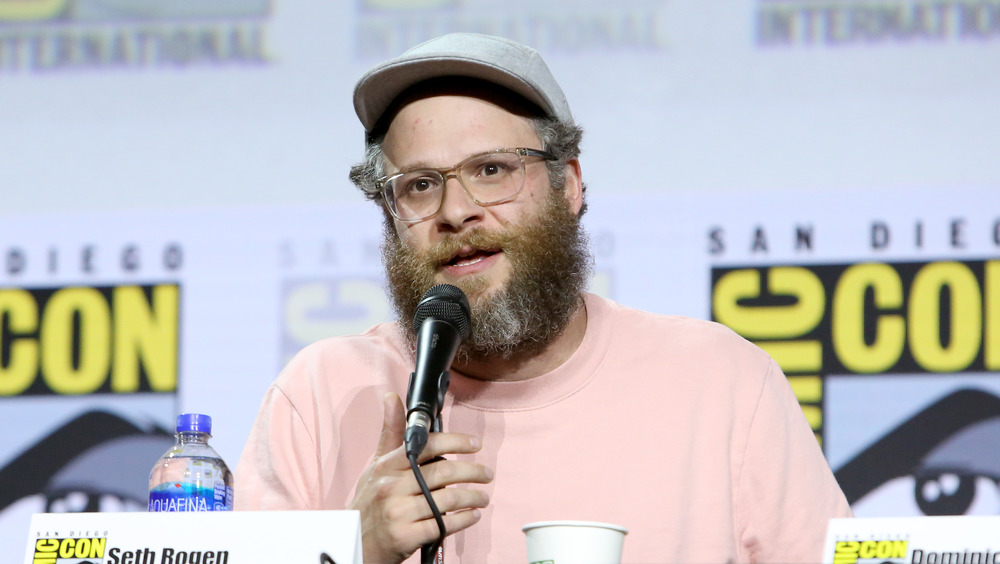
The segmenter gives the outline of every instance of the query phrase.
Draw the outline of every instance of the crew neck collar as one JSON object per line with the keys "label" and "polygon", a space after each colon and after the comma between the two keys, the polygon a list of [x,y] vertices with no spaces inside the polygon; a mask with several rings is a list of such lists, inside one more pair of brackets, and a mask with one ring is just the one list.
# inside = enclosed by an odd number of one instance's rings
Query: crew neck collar
{"label": "crew neck collar", "polygon": [[560,400],[574,393],[588,383],[596,373],[607,351],[607,347],[599,346],[613,330],[613,319],[610,315],[611,303],[592,294],[584,294],[584,304],[587,314],[587,327],[582,341],[577,349],[565,363],[550,372],[527,380],[514,382],[490,382],[467,377],[456,371],[452,372],[448,399],[454,402],[471,408],[492,411],[513,411],[534,409]]}

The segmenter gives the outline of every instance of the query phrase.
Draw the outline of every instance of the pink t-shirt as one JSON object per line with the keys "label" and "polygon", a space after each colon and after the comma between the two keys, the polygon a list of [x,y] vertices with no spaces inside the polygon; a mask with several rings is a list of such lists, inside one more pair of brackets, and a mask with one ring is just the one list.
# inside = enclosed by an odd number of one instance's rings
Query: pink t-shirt
{"label": "pink t-shirt", "polygon": [[[721,325],[688,318],[658,315],[627,308],[587,294],[588,327],[582,344],[568,361],[548,374],[524,382],[488,383],[454,373],[442,416],[445,430],[481,436],[483,451],[467,457],[494,468],[495,480],[486,487],[492,501],[477,524],[446,539],[446,563],[507,564],[527,562],[522,524],[563,519],[609,522],[627,527],[623,563],[821,562],[827,519],[852,514],[780,369],[765,353]],[[383,323],[361,335],[328,339],[307,347],[291,362],[268,391],[236,471],[236,509],[343,509],[350,503],[358,478],[374,455],[382,424],[382,395],[393,390],[404,398],[414,359],[397,326]]]}

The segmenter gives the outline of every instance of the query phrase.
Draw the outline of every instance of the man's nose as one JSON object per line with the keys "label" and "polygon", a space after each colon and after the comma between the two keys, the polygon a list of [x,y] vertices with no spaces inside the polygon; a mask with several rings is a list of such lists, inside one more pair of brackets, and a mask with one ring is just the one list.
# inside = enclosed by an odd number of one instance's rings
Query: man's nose
{"label": "man's nose", "polygon": [[484,209],[473,200],[462,185],[455,174],[446,176],[445,181],[442,205],[437,218],[439,224],[451,231],[460,231],[465,227],[482,219]]}

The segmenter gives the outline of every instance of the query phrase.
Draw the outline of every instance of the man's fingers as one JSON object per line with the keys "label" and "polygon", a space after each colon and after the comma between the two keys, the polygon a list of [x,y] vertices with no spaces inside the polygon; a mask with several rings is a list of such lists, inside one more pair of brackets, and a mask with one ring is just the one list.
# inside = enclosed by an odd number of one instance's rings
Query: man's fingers
{"label": "man's fingers", "polygon": [[[439,511],[443,514],[469,509],[478,509],[485,508],[489,503],[489,496],[485,491],[463,488],[448,488],[431,492]],[[433,519],[433,514],[429,505],[423,496],[416,496],[415,519]]]}
{"label": "man's fingers", "polygon": [[439,456],[446,456],[450,454],[469,454],[477,452],[482,448],[482,442],[479,437],[458,433],[443,433],[430,433],[428,439],[427,445],[418,460],[421,464]]}
{"label": "man's fingers", "polygon": [[[456,454],[465,454],[477,452],[481,447],[481,441],[476,437],[455,433],[431,433],[427,446],[418,459],[418,464],[425,464],[435,458]],[[401,444],[387,456],[381,451],[384,442],[390,444],[387,439],[389,435],[384,427],[379,444],[379,450],[376,454],[376,474],[382,474],[392,472],[402,472],[409,471],[411,467],[404,448]]]}
{"label": "man's fingers", "polygon": [[452,534],[467,528],[480,521],[482,517],[482,512],[477,508],[472,510],[460,511],[449,513],[443,516],[447,533]]}
{"label": "man's fingers", "polygon": [[[432,494],[442,515],[446,531],[449,535],[473,525],[481,519],[481,509],[486,507],[489,502],[489,497],[485,492],[467,489],[453,488],[445,490],[440,490]],[[429,506],[421,495],[414,498],[415,504],[413,510],[416,516],[413,525],[418,529],[419,535],[423,538],[422,545],[435,540],[440,536],[437,523]]]}
{"label": "man's fingers", "polygon": [[380,457],[398,448],[403,444],[405,429],[405,411],[401,399],[397,394],[390,392],[383,395],[383,425],[375,456]]}
{"label": "man's fingers", "polygon": [[421,472],[430,490],[437,490],[452,485],[466,483],[473,483],[486,484],[492,481],[493,474],[492,470],[481,464],[469,462],[446,460],[441,460],[421,467]]}
{"label": "man's fingers", "polygon": [[[447,535],[449,535],[468,528],[481,520],[482,516],[482,512],[477,509],[472,509],[468,510],[456,511],[442,515]],[[420,544],[425,545],[435,541],[439,538],[439,532],[436,520],[431,517],[413,524],[417,529],[418,536],[423,539]]]}
{"label": "man's fingers", "polygon": [[[409,537],[415,533],[420,537],[420,545],[437,538],[438,534],[436,522],[429,504],[423,495],[418,494],[402,499],[398,499],[384,508],[385,522],[400,524],[403,528],[398,531],[400,538]],[[449,488],[432,492],[432,497],[446,524],[446,530],[449,534],[473,524],[479,518],[468,514],[460,519],[451,519],[449,515],[485,508],[489,503],[489,496],[485,491],[462,488]]]}

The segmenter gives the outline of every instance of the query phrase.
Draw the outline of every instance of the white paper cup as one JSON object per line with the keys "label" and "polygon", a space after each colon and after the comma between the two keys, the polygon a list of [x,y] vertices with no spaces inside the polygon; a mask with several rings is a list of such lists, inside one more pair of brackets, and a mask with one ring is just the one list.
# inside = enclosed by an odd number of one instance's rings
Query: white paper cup
{"label": "white paper cup", "polygon": [[626,528],[607,523],[580,521],[547,521],[531,523],[523,526],[522,530],[526,536],[528,564],[620,564],[625,536],[628,532]]}

